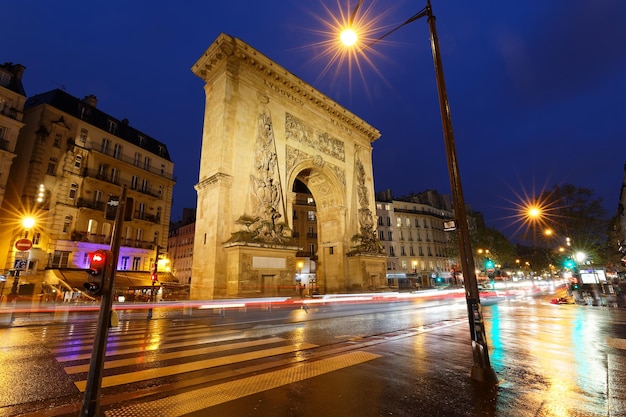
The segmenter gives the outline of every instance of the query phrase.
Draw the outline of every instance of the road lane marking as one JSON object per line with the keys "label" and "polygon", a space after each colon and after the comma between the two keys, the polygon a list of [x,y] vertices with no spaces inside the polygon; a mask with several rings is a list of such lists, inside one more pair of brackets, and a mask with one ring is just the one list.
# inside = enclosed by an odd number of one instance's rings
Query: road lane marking
{"label": "road lane marking", "polygon": [[[114,360],[107,360],[104,364],[105,369],[141,364],[193,356],[197,355],[208,354],[243,348],[254,347],[286,341],[283,338],[275,337],[273,338],[256,340],[206,347],[178,351],[166,353],[160,353],[151,357],[142,356],[133,358]],[[90,365],[87,363],[82,365],[70,366],[64,368],[65,372],[69,374],[88,372]]]}
{"label": "road lane marking", "polygon": [[[160,336],[156,333],[144,334],[140,334],[136,336],[120,334],[114,338],[108,337],[107,346],[122,346],[135,344],[144,341],[144,344],[153,343],[153,339],[162,341],[186,339],[195,337],[199,334],[207,334],[207,328],[203,329],[193,329],[182,332],[172,331],[171,333],[168,329],[166,336]],[[93,337],[90,339],[81,339],[77,341],[70,341],[62,345],[66,347],[50,349],[53,354],[72,353],[79,351],[85,352],[90,351],[93,345],[94,339]],[[211,334],[228,334],[237,333],[234,330],[209,333]],[[182,333],[180,336],[176,333]]]}
{"label": "road lane marking", "polygon": [[618,355],[609,354],[607,358],[608,360],[607,366],[608,370],[608,376],[607,380],[608,390],[609,416],[618,416],[623,414],[626,409],[626,398],[625,394],[626,378],[623,371],[626,367],[626,357]]}
{"label": "road lane marking", "polygon": [[230,401],[297,382],[370,361],[382,356],[362,351],[356,351],[338,356],[305,363],[292,367],[223,383],[216,385],[171,396],[148,402],[111,410],[105,412],[105,417],[138,417],[149,416],[176,417],[201,410]]}
{"label": "road lane marking", "polygon": [[[124,373],[118,375],[106,376],[102,378],[101,387],[103,388],[174,375],[189,372],[241,362],[274,356],[317,347],[317,345],[304,343],[295,345],[285,346],[227,356],[223,357],[185,363],[157,368],[153,368],[134,372]],[[75,381],[74,384],[81,392],[85,392],[87,381]]]}
{"label": "road lane marking", "polygon": [[[163,341],[172,340],[182,340],[181,342],[165,343],[159,343],[153,342],[142,344],[137,347],[138,341],[116,343],[112,345],[107,344],[106,357],[134,353],[140,353],[146,351],[155,351],[161,349],[183,347],[193,345],[203,344],[217,342],[227,340],[232,340],[244,338],[246,336],[241,333],[234,335],[235,331],[229,331],[227,332],[217,332],[198,340],[198,335],[188,335],[175,338],[167,338]],[[91,359],[91,348],[88,352],[56,357],[58,362],[62,362]],[[135,347],[122,349],[111,349],[118,346],[125,346],[128,345],[135,345]]]}

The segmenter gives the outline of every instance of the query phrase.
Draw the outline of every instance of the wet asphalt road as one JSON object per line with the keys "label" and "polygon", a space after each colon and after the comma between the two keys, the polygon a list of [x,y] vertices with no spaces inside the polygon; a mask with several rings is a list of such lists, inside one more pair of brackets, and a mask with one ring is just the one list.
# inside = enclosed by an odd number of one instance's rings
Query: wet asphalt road
{"label": "wet asphalt road", "polygon": [[[549,304],[550,295],[483,301],[491,362],[500,382],[493,388],[470,380],[472,354],[464,299],[422,300],[403,302],[311,306],[308,311],[292,306],[274,309],[220,311],[196,311],[189,317],[170,312],[157,319],[146,320],[141,311],[122,312],[120,326],[110,331],[108,362],[113,362],[105,374],[112,385],[103,389],[102,412],[110,416],[144,415],[237,416],[613,416],[625,415],[622,365],[626,356],[626,311],[613,308]],[[35,415],[77,415],[83,395],[79,387],[84,378],[94,331],[92,321],[74,319],[68,323],[4,328],[0,329],[0,416]]]}

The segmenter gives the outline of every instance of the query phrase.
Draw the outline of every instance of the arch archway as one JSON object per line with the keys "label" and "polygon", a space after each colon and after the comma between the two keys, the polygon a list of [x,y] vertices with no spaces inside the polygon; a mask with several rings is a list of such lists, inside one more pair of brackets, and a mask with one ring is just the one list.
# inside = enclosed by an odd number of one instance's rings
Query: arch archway
{"label": "arch archway", "polygon": [[293,238],[293,185],[297,178],[308,187],[315,199],[318,213],[318,285],[323,292],[340,292],[373,289],[386,285],[386,260],[375,234],[375,211],[371,143],[380,136],[377,130],[240,40],[221,34],[193,67],[193,72],[205,81],[206,102],[199,182],[196,186],[198,195],[191,288],[191,298],[292,295],[297,270],[296,255],[300,249]]}

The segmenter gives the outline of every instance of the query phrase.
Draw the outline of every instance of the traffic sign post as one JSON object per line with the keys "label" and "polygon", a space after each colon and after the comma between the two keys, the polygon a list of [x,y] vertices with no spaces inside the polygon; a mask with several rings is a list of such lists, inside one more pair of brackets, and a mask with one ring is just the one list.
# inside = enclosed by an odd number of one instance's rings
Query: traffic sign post
{"label": "traffic sign post", "polygon": [[124,220],[123,216],[126,199],[126,186],[123,186],[116,213],[115,220],[115,224],[112,235],[109,256],[106,257],[107,261],[107,273],[104,278],[98,323],[98,327],[94,341],[90,365],[87,377],[87,383],[84,395],[80,417],[94,417],[100,415],[100,411],[99,398],[104,367],[104,361],[106,353],[108,330],[112,322],[112,307],[113,289],[119,251],[121,240],[121,228]]}
{"label": "traffic sign post", "polygon": [[20,251],[27,251],[31,249],[33,245],[32,241],[28,239],[24,238],[20,239],[15,242],[15,247]]}

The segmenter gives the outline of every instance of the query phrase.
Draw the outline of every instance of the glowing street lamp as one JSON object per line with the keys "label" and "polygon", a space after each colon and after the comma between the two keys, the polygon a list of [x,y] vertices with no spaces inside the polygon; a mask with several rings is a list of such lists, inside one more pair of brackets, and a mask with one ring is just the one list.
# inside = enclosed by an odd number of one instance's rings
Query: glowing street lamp
{"label": "glowing street lamp", "polygon": [[[447,94],[437,33],[430,0],[427,0],[427,5],[420,11],[395,28],[370,43],[366,48],[381,40],[401,27],[419,19],[423,17],[427,17],[431,38],[431,44],[444,138],[453,203],[456,216],[459,245],[460,260],[465,282],[466,297],[472,344],[474,364],[471,372],[472,379],[484,382],[497,383],[497,377],[490,363],[486,335],[480,301],[466,210],[461,181],[450,111]],[[348,46],[344,39],[349,40],[354,47],[358,38],[353,31],[354,35],[344,34],[340,39]],[[351,15],[349,29],[353,29],[352,24],[357,11],[363,0],[360,0]]]}

